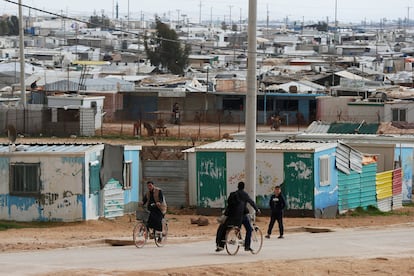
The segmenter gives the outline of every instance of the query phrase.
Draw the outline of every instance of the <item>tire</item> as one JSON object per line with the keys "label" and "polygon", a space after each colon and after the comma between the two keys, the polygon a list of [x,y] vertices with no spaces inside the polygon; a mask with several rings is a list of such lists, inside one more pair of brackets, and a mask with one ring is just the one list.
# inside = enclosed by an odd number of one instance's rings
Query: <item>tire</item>
{"label": "tire", "polygon": [[163,230],[162,232],[156,231],[155,238],[154,237],[155,243],[158,247],[162,247],[166,244],[167,240],[168,232],[168,226],[167,222],[163,220],[162,224]]}
{"label": "tire", "polygon": [[148,231],[146,227],[143,223],[137,223],[133,230],[133,239],[134,243],[137,248],[142,248],[145,244],[148,238]]}
{"label": "tire", "polygon": [[241,234],[239,229],[234,227],[227,230],[226,235],[225,246],[226,250],[229,255],[236,255],[240,247]]}
{"label": "tire", "polygon": [[262,232],[259,227],[255,226],[252,232],[251,243],[251,247],[252,251],[251,252],[252,254],[256,254],[260,252],[261,249],[263,244],[263,236]]}

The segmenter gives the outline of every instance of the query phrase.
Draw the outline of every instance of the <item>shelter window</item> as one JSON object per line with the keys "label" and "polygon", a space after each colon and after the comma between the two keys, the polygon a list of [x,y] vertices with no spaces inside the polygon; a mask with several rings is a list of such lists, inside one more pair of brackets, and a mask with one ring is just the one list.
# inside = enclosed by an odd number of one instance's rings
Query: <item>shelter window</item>
{"label": "shelter window", "polygon": [[89,190],[90,194],[96,194],[99,192],[100,188],[100,171],[101,167],[99,163],[100,162],[94,161],[90,163],[90,177]]}
{"label": "shelter window", "polygon": [[243,110],[243,97],[227,97],[223,98],[223,109],[226,110]]}
{"label": "shelter window", "polygon": [[267,111],[273,111],[273,100],[275,99],[267,97],[266,100],[266,104],[264,98],[265,97],[261,97],[257,102],[257,110],[262,111],[266,110]]}
{"label": "shelter window", "polygon": [[326,186],[330,185],[330,179],[329,160],[329,156],[327,155],[323,156],[322,155],[319,159],[319,166],[320,184],[322,186]]}
{"label": "shelter window", "polygon": [[126,189],[131,189],[132,185],[132,161],[125,161],[124,164],[124,184],[123,188]]}
{"label": "shelter window", "polygon": [[408,110],[404,109],[403,109],[396,108],[392,109],[392,121],[397,122],[405,122],[407,121],[406,116],[406,111]]}
{"label": "shelter window", "polygon": [[41,186],[40,177],[40,163],[11,163],[10,166],[10,179],[9,177],[10,193],[11,195],[24,196],[28,196],[39,195]]}

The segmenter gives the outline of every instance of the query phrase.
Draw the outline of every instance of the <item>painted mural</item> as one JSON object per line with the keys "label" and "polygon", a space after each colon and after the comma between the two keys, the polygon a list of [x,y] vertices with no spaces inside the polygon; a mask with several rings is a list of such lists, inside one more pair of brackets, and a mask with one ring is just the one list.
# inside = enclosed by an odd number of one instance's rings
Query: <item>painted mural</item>
{"label": "painted mural", "polygon": [[[283,154],[279,153],[257,153],[256,170],[256,203],[259,208],[268,208],[268,202],[273,191],[274,186],[279,185],[283,182]],[[245,181],[245,156],[244,152],[229,152],[227,155],[227,188],[228,194],[233,191],[237,190],[237,183],[241,181]],[[246,192],[252,195],[252,191],[248,190],[249,185],[246,185]]]}
{"label": "painted mural", "polygon": [[197,205],[200,207],[223,208],[227,197],[226,184],[226,152],[196,152],[197,168]]}
{"label": "painted mural", "polygon": [[413,173],[413,148],[401,147],[396,147],[395,152],[395,161],[398,161],[399,158],[401,158],[401,164],[403,172],[402,179],[402,201],[405,202],[410,203],[412,199]]}

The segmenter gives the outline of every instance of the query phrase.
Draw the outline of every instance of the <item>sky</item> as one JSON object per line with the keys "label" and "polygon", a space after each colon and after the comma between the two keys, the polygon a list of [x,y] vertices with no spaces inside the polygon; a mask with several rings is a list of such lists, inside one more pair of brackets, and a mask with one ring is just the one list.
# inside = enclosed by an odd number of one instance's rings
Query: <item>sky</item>
{"label": "sky", "polygon": [[[144,19],[153,18],[155,14],[163,15],[174,20],[185,18],[191,22],[198,23],[200,19],[204,21],[217,20],[226,22],[230,20],[238,22],[240,18],[245,19],[248,15],[249,0],[21,0],[22,4],[55,13],[64,14],[68,16],[99,14],[104,14],[109,17],[114,18],[116,14],[115,7],[118,2],[119,9],[119,17],[127,18],[128,14],[130,18]],[[304,21],[325,21],[334,22],[335,14],[339,23],[348,23],[352,22],[359,23],[363,21],[379,21],[384,18],[388,20],[412,18],[414,21],[414,0],[409,0],[257,0],[257,20],[266,20],[268,14],[270,21],[275,20]],[[0,14],[18,14],[18,6],[10,2],[18,3],[18,0],[0,0]],[[36,11],[31,11],[31,15],[42,15]],[[29,14],[28,9],[23,9],[23,14]]]}

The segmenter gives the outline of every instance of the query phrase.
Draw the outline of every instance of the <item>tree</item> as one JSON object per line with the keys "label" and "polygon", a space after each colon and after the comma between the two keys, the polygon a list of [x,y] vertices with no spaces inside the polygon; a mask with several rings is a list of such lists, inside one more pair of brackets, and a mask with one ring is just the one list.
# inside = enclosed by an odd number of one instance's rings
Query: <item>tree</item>
{"label": "tree", "polygon": [[7,22],[3,20],[1,20],[0,23],[0,34],[1,36],[8,35],[9,33],[9,27]]}
{"label": "tree", "polygon": [[102,31],[103,30],[110,30],[114,27],[109,18],[106,18],[103,14],[102,16],[94,15],[92,17],[91,15],[88,24],[88,28],[95,28],[100,27]]}
{"label": "tree", "polygon": [[157,66],[161,70],[167,70],[174,74],[182,75],[184,73],[184,69],[188,63],[188,58],[191,48],[189,45],[182,46],[178,39],[177,33],[166,24],[162,23],[158,17],[156,17],[156,31],[151,38],[146,37],[144,43],[145,50],[147,55],[150,60],[152,65]]}
{"label": "tree", "polygon": [[8,24],[9,22],[9,29],[10,35],[19,35],[19,20],[17,16],[11,16],[9,19]]}

